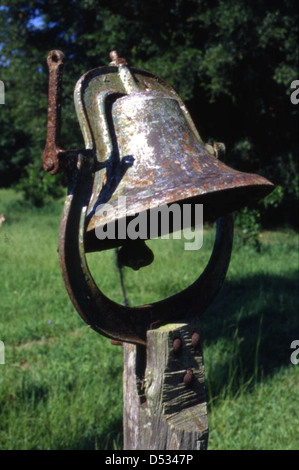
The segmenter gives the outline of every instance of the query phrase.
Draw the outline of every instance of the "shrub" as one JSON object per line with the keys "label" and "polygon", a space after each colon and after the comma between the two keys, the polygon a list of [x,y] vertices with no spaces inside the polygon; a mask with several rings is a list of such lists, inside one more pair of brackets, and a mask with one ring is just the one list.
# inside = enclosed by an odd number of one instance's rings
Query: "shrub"
{"label": "shrub", "polygon": [[33,164],[27,167],[25,176],[22,177],[16,187],[17,190],[23,193],[25,199],[37,207],[42,207],[45,203],[47,199],[52,198],[60,198],[63,194],[63,189],[60,175],[56,176],[50,175],[43,170],[39,165]]}

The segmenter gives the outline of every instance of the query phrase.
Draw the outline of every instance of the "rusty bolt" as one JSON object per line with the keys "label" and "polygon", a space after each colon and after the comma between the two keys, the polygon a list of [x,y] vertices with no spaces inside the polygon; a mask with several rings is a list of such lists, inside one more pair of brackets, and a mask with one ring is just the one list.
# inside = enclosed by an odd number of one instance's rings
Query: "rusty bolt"
{"label": "rusty bolt", "polygon": [[118,66],[122,64],[125,65],[127,65],[127,63],[125,59],[118,56],[118,52],[114,50],[112,51],[111,51],[109,55],[112,62],[115,66]]}
{"label": "rusty bolt", "polygon": [[199,347],[200,343],[200,335],[197,331],[193,332],[191,340],[192,347],[196,348],[197,349]]}
{"label": "rusty bolt", "polygon": [[54,168],[54,164],[51,158],[46,158],[43,164],[43,167],[45,171],[49,172],[53,170]]}
{"label": "rusty bolt", "polygon": [[188,368],[184,376],[183,381],[186,387],[190,387],[193,384],[194,380],[194,373],[192,369],[190,368]]}
{"label": "rusty bolt", "polygon": [[182,345],[181,339],[177,337],[173,341],[173,350],[175,354],[177,354],[181,351]]}
{"label": "rusty bolt", "polygon": [[226,148],[224,143],[217,142],[213,144],[214,154],[216,158],[220,158],[224,156],[226,152]]}

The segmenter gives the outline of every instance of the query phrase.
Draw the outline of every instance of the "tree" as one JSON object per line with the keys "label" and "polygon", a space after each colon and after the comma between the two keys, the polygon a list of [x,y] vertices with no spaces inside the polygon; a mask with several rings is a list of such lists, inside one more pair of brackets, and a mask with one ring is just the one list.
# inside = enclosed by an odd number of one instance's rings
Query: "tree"
{"label": "tree", "polygon": [[228,148],[227,163],[241,170],[258,172],[284,187],[286,199],[293,200],[297,195],[297,136],[298,110],[290,101],[290,83],[299,77],[297,35],[298,15],[295,3],[291,0],[261,0],[254,2],[243,0],[114,0],[43,0],[37,1],[13,0],[1,7],[0,31],[1,61],[0,78],[5,82],[7,91],[5,115],[2,107],[0,116],[2,165],[0,169],[1,185],[10,184],[22,175],[25,165],[40,160],[45,138],[47,97],[47,73],[45,59],[49,50],[56,48],[63,50],[68,58],[65,68],[62,140],[63,147],[83,146],[72,103],[72,90],[77,79],[87,70],[107,63],[109,50],[115,49],[132,64],[156,73],[169,82],[184,99],[204,140],[213,138],[225,142]]}

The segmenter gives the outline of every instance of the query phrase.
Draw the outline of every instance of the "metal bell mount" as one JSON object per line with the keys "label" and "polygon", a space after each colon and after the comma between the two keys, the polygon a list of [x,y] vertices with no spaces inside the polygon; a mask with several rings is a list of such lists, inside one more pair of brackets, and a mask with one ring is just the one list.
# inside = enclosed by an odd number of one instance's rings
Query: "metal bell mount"
{"label": "metal bell mount", "polygon": [[[47,139],[43,160],[44,169],[52,174],[62,170],[67,172],[70,182],[62,216],[59,240],[60,263],[66,288],[75,307],[84,320],[96,331],[115,340],[145,345],[146,341],[146,331],[154,326],[194,317],[196,311],[196,319],[206,310],[222,286],[228,268],[232,246],[233,224],[230,213],[246,205],[254,199],[262,198],[272,191],[273,185],[263,177],[234,170],[216,158],[217,150],[203,143],[182,100],[168,84],[152,73],[131,67],[113,51],[110,55],[112,61],[109,66],[96,68],[84,74],[75,85],[74,102],[85,144],[85,150],[62,150],[59,145],[61,97],[61,82],[64,54],[58,50],[50,52],[48,57],[49,75],[49,98]],[[217,220],[216,239],[209,263],[199,278],[185,290],[162,301],[143,306],[131,307],[120,305],[105,296],[96,285],[88,268],[85,253],[121,246],[123,250],[132,245],[134,251],[134,242],[125,239],[99,240],[96,236],[96,229],[109,223],[131,220],[137,214],[172,203],[183,204],[203,204],[204,220]],[[135,253],[137,268],[150,263],[153,258],[138,241],[141,255],[139,264]],[[96,210],[100,204],[109,203],[113,209],[111,217],[98,216]],[[120,197],[126,197],[126,208],[119,212],[117,204]]]}

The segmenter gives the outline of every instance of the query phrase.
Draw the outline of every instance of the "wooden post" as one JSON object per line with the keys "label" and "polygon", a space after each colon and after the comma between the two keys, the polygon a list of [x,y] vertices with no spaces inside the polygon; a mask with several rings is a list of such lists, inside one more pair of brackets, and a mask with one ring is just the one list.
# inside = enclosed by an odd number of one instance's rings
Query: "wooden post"
{"label": "wooden post", "polygon": [[147,332],[147,347],[124,344],[124,362],[123,385],[124,409],[124,450],[201,450],[207,448],[208,434],[208,423],[203,360],[199,324],[170,324]]}

